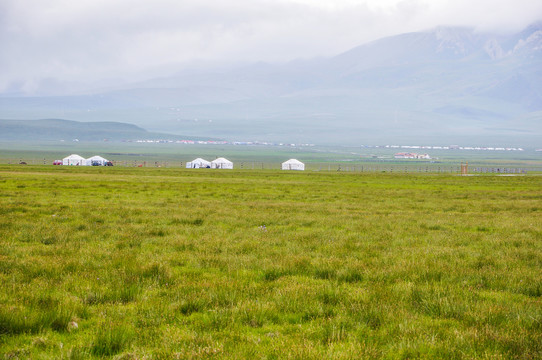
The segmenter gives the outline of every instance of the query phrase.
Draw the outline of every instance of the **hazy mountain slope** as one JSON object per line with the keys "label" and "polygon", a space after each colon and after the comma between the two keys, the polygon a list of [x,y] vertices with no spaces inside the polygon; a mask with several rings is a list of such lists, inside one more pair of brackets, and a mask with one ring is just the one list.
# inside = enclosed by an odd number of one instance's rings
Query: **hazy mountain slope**
{"label": "hazy mountain slope", "polygon": [[428,31],[398,35],[365,44],[331,58],[299,61],[279,65],[259,64],[218,70],[183,72],[170,77],[148,80],[125,88],[93,95],[53,97],[0,97],[0,110],[3,118],[27,118],[60,117],[86,121],[111,120],[134,123],[150,130],[235,139],[251,139],[324,143],[359,143],[375,137],[429,137],[443,139],[447,136],[502,137],[510,136],[511,141],[520,141],[527,131],[531,136],[542,135],[542,23],[537,23],[514,35],[483,34],[467,28],[441,27]]}
{"label": "hazy mountain slope", "polygon": [[115,122],[81,122],[58,119],[44,119],[42,120],[0,120],[0,140],[17,141],[24,141],[71,140],[75,139],[87,141],[120,140],[153,139],[162,139],[166,138],[171,139],[177,137],[163,134],[152,133],[134,125],[130,124]]}

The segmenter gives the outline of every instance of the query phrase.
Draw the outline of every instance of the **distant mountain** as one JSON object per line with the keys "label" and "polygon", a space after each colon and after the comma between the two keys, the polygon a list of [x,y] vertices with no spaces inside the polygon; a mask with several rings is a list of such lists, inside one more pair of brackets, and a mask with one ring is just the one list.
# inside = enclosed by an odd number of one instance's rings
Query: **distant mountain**
{"label": "distant mountain", "polygon": [[[44,119],[42,120],[0,120],[0,140],[17,141],[45,141],[54,140],[58,141],[63,140],[99,141],[108,140],[114,141],[125,140],[152,139],[177,139],[182,138],[179,136],[154,133],[149,132],[137,126],[131,124],[115,122],[81,122],[57,119]],[[188,137],[182,137],[184,140]]]}
{"label": "distant mountain", "polygon": [[186,71],[169,77],[149,80],[92,95],[36,97],[0,97],[0,110],[3,117],[27,118],[59,117],[87,121],[106,119],[135,123],[150,130],[224,138],[297,142],[358,144],[385,139],[392,141],[413,141],[417,139],[434,142],[465,137],[512,143],[538,143],[542,137],[542,23],[535,23],[517,34],[503,35],[477,32],[470,28],[446,27],[388,37],[362,45],[338,56],[276,65],[260,63],[226,70]]}

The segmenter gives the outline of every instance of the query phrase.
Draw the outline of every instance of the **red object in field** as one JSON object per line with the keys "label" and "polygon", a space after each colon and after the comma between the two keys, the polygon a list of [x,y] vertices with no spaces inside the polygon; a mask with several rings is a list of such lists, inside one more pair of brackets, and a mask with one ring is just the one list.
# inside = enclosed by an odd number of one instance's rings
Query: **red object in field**
{"label": "red object in field", "polygon": [[63,165],[63,161],[61,160],[55,160],[54,162],[53,160],[53,165]]}
{"label": "red object in field", "polygon": [[141,164],[139,165],[137,166],[139,167],[143,167],[143,165]]}

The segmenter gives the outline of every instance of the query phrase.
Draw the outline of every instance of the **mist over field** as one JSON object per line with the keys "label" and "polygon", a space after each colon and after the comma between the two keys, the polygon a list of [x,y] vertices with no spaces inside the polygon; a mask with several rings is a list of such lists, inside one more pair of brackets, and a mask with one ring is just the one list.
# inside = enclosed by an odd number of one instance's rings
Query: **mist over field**
{"label": "mist over field", "polygon": [[128,12],[123,0],[108,4],[85,2],[70,7],[54,1],[47,6],[24,7],[9,1],[4,4],[4,22],[0,29],[6,50],[0,58],[5,71],[0,77],[0,120],[60,119],[89,122],[120,122],[132,124],[152,132],[235,141],[263,141],[344,145],[400,143],[495,145],[540,147],[542,131],[542,21],[542,5],[526,0],[519,4],[482,2],[468,6],[463,2],[337,1],[333,6],[316,1],[286,1],[274,5],[260,2],[261,10],[240,0],[236,7],[212,9],[209,3],[176,5],[161,0],[152,9],[139,3]]}
{"label": "mist over field", "polygon": [[492,141],[535,145],[537,137],[542,134],[542,27],[540,22],[510,36],[478,33],[469,28],[441,27],[428,31],[398,35],[365,44],[333,57],[276,64],[257,63],[251,65],[221,69],[207,68],[149,80],[91,94],[26,96],[4,94],[0,99],[3,118],[16,119],[57,118],[84,121],[118,121],[132,123],[151,131],[239,140],[251,140],[346,144],[350,145],[379,140],[442,142],[453,141],[462,137],[479,138],[482,144]]}

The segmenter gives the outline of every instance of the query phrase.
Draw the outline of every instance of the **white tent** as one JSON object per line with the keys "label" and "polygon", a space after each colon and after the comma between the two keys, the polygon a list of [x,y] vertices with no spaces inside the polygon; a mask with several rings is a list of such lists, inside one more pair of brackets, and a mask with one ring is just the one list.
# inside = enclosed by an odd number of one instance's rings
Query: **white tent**
{"label": "white tent", "polygon": [[210,168],[212,164],[208,161],[204,159],[200,158],[198,158],[191,161],[192,162],[187,162],[186,167],[187,168]]}
{"label": "white tent", "polygon": [[291,159],[282,163],[282,170],[305,170],[305,164],[295,159]]}
{"label": "white tent", "polygon": [[67,157],[62,160],[63,165],[81,165],[79,166],[85,165],[85,159],[82,157],[76,154],[73,154]]}
{"label": "white tent", "polygon": [[94,165],[99,166],[105,166],[108,161],[108,160],[100,156],[96,155],[94,156],[89,158],[84,161],[84,165],[90,166]]}
{"label": "white tent", "polygon": [[233,163],[230,161],[224,158],[217,158],[211,162],[211,168],[224,169],[233,169]]}

